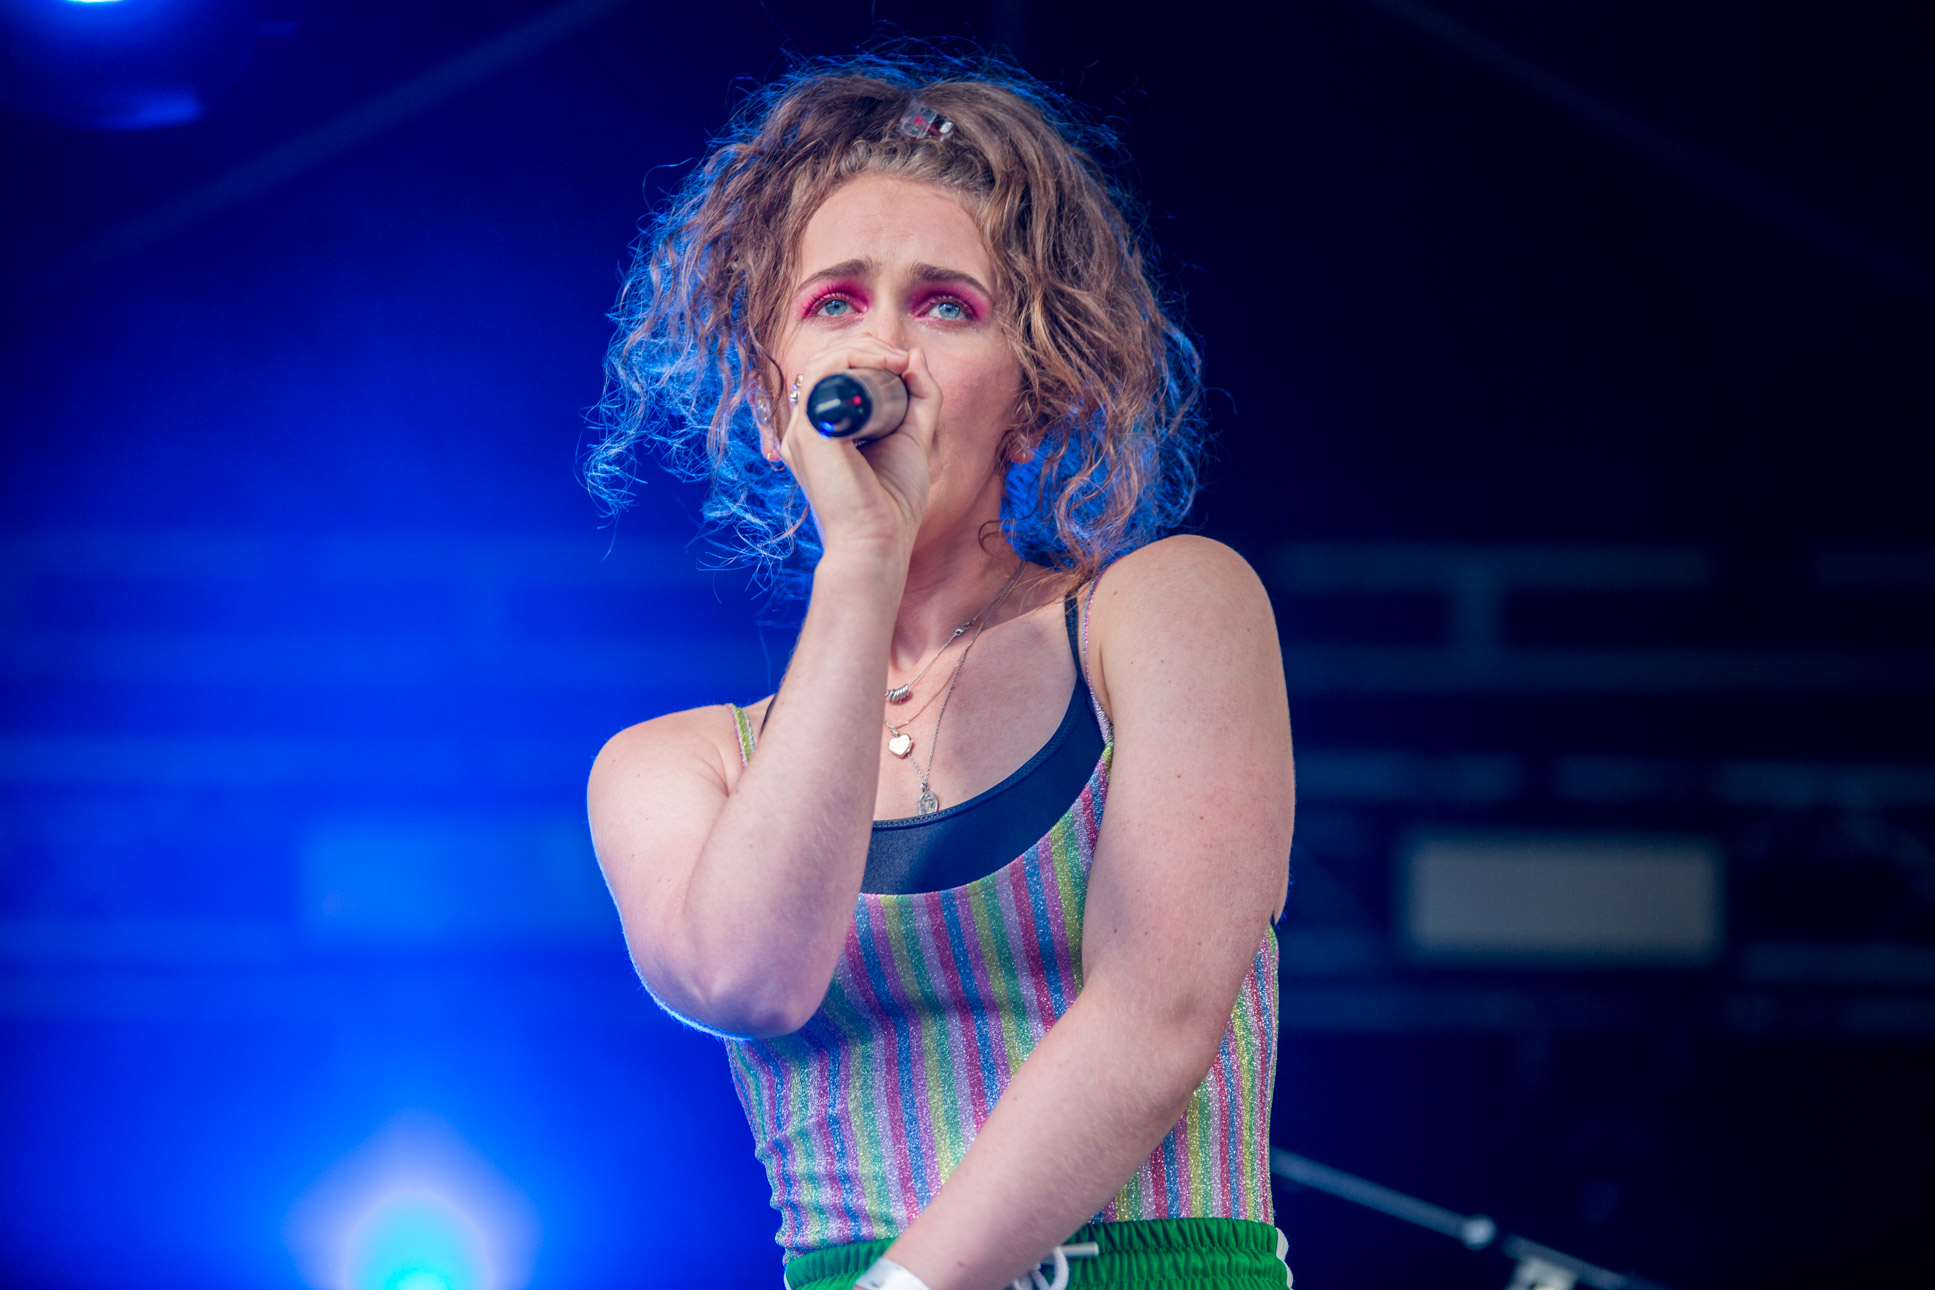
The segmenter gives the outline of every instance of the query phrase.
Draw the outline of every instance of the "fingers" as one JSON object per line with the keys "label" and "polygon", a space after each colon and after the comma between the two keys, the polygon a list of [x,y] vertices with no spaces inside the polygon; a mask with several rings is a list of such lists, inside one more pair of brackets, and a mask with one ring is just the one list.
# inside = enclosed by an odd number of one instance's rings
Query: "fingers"
{"label": "fingers", "polygon": [[[853,335],[809,355],[785,378],[789,386],[797,378],[800,398],[791,407],[777,450],[805,494],[826,550],[850,542],[909,547],[924,510],[930,479],[934,435],[940,412],[941,391],[921,347],[902,349],[869,337]],[[852,368],[869,368],[893,372],[908,386],[908,411],[898,431],[862,445],[818,434],[807,414],[811,390],[823,377]]]}
{"label": "fingers", "polygon": [[790,392],[797,388],[797,400],[791,400],[778,446],[783,456],[796,425],[807,420],[805,412],[810,392],[826,376],[854,368],[869,368],[894,372],[907,384],[910,401],[910,418],[921,401],[938,399],[938,386],[927,368],[924,353],[918,349],[902,349],[868,337],[861,336],[843,340],[809,356],[797,371],[787,374]]}
{"label": "fingers", "polygon": [[908,388],[910,398],[917,399],[939,398],[939,389],[927,364],[926,352],[918,346],[906,352],[907,358],[906,364],[899,372]]}
{"label": "fingers", "polygon": [[927,364],[925,349],[916,347],[907,351],[907,361],[899,372],[909,396],[908,410],[899,432],[913,437],[925,451],[931,448],[938,422],[942,399],[939,386]]}

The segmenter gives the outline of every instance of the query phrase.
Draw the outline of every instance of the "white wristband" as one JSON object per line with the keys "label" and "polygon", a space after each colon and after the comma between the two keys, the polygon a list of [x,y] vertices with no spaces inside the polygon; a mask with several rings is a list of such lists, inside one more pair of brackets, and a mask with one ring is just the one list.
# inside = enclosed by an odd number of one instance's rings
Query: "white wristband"
{"label": "white wristband", "polygon": [[877,1260],[864,1271],[855,1282],[855,1290],[930,1290],[926,1283],[913,1273],[897,1263],[883,1257]]}

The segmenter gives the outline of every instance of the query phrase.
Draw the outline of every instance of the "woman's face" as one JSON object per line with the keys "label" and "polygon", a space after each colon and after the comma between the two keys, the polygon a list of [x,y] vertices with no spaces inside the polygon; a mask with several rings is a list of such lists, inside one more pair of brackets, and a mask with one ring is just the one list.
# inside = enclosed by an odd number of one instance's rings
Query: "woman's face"
{"label": "woman's face", "polygon": [[809,220],[802,234],[796,281],[792,285],[775,351],[788,384],[808,356],[830,345],[863,335],[903,350],[919,347],[943,395],[932,458],[932,480],[923,527],[928,533],[945,532],[984,509],[990,494],[998,507],[1002,440],[1015,421],[1021,371],[1001,325],[990,254],[974,218],[953,192],[931,184],[881,175],[862,175],[837,188]]}

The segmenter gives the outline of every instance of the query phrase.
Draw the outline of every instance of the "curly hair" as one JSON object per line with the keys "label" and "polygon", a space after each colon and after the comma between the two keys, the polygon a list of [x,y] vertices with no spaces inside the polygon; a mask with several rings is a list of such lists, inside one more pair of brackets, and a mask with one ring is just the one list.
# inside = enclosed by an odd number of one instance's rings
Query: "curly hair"
{"label": "curly hair", "polygon": [[[583,463],[589,487],[612,515],[631,499],[638,448],[647,447],[678,477],[711,482],[703,510],[708,530],[733,557],[751,560],[778,596],[801,595],[820,550],[797,482],[764,461],[754,408],[774,399],[780,376],[765,346],[778,333],[805,224],[835,188],[860,174],[879,173],[932,183],[960,194],[991,249],[1003,327],[1021,366],[1020,406],[1003,448],[1008,465],[1000,531],[1023,557],[1087,579],[1112,559],[1175,528],[1194,501],[1203,431],[1198,349],[1169,315],[1136,231],[1135,208],[1096,159],[1118,153],[1115,137],[1028,75],[991,59],[872,54],[807,63],[747,99],[704,161],[644,229],[612,317],[619,330],[607,357],[607,390],[591,421],[599,437]],[[903,120],[922,109],[952,121],[947,132],[907,130]]]}

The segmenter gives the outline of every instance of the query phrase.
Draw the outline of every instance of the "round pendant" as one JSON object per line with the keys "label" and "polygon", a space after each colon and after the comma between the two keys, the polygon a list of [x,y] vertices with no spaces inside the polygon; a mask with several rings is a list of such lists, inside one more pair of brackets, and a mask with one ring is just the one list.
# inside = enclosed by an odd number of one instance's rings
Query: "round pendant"
{"label": "round pendant", "polygon": [[910,734],[902,733],[895,733],[888,742],[888,750],[895,756],[903,759],[909,756],[913,748],[913,740]]}

